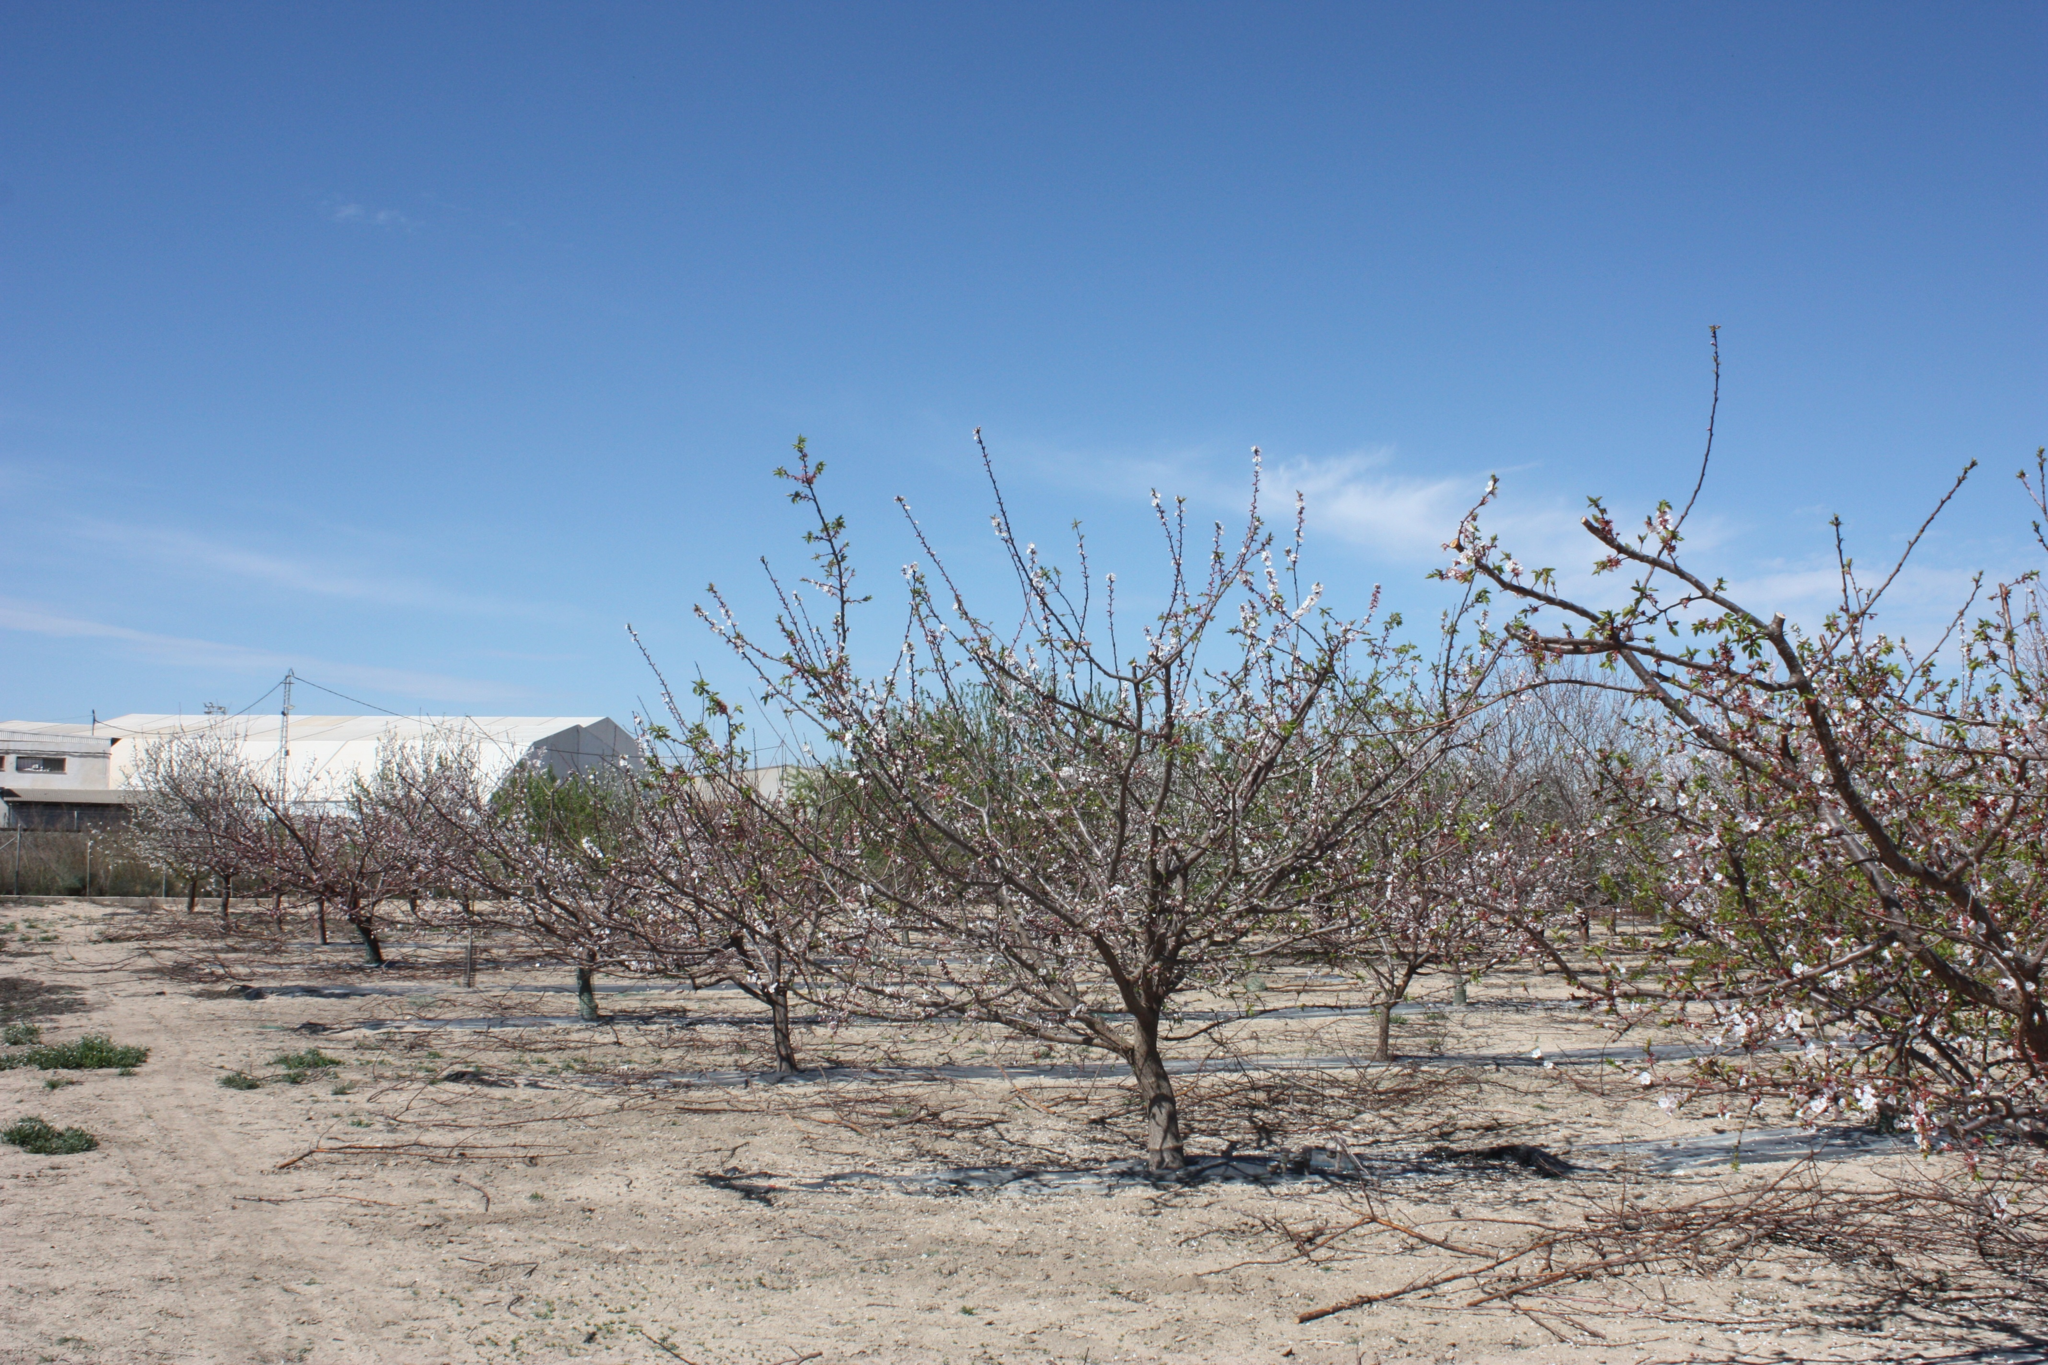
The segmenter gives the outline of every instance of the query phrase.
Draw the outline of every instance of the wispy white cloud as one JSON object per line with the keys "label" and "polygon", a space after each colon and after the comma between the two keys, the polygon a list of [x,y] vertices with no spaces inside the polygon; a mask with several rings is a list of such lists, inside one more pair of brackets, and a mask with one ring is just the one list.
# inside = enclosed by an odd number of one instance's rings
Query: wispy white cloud
{"label": "wispy white cloud", "polygon": [[[1339,536],[1383,563],[1435,566],[1446,559],[1441,546],[1485,488],[1485,474],[1423,475],[1403,471],[1389,450],[1330,458],[1285,460],[1269,472],[1274,492],[1302,490],[1310,526]],[[1704,511],[1693,514],[1686,527],[1685,562],[1713,578],[1725,578],[1731,598],[1765,615],[1780,612],[1813,628],[1841,599],[1839,570],[1820,542],[1808,553],[1759,556],[1744,547],[1759,531]],[[1584,509],[1511,476],[1482,518],[1483,529],[1525,566],[1554,568],[1565,594],[1594,607],[1616,605],[1625,598],[1632,575],[1594,575],[1592,565],[1602,552],[1580,524]],[[1893,583],[1876,618],[1886,631],[1926,645],[1938,638],[1970,595],[1971,570],[1929,560],[1924,554]],[[1625,533],[1633,528],[1633,515],[1617,506],[1617,521]],[[1875,577],[1866,576],[1864,587],[1874,586],[1888,566]]]}
{"label": "wispy white cloud", "polygon": [[301,558],[288,558],[171,529],[137,526],[83,518],[76,524],[76,533],[115,552],[176,572],[222,574],[262,583],[275,588],[385,606],[414,608],[466,615],[553,619],[565,614],[542,604],[465,591],[419,580],[378,575]]}
{"label": "wispy white cloud", "polygon": [[[1452,537],[1463,514],[1484,493],[1487,471],[1407,471],[1391,447],[1324,457],[1265,458],[1260,496],[1264,518],[1277,528],[1290,522],[1296,493],[1302,496],[1312,554],[1318,558],[1332,542],[1354,549],[1377,570],[1409,574],[1444,562],[1443,543]],[[1251,489],[1251,451],[1227,461],[1210,449],[1146,455],[1105,452],[1056,452],[1026,447],[1025,462],[1043,479],[1121,497],[1138,496],[1148,489],[1187,498],[1191,507],[1229,522],[1242,515]],[[1495,506],[1487,524],[1529,548],[1526,558],[1567,548],[1573,561],[1593,558],[1570,539],[1576,531],[1576,517],[1560,504],[1523,501]]]}
{"label": "wispy white cloud", "polygon": [[103,640],[125,649],[129,654],[156,663],[190,669],[262,674],[295,668],[334,684],[426,700],[465,703],[494,703],[515,700],[525,692],[496,682],[285,654],[272,649],[167,635],[69,615],[37,604],[0,597],[0,629],[54,638]]}
{"label": "wispy white cloud", "polygon": [[[1932,646],[1971,600],[1974,569],[1928,562],[1910,562],[1885,593],[1871,619],[1880,630],[1920,647]],[[1764,617],[1779,612],[1811,629],[1842,602],[1842,585],[1838,565],[1816,556],[1798,560],[1758,563],[1728,574],[1727,595]],[[1880,571],[1859,573],[1860,584],[1866,591],[1880,584],[1890,565]],[[1985,600],[1980,593],[1972,617]],[[1987,573],[1985,583],[1990,584],[1995,576]]]}
{"label": "wispy white cloud", "polygon": [[374,208],[355,201],[328,200],[323,207],[330,220],[337,223],[397,230],[411,230],[419,225],[416,220],[397,210]]}
{"label": "wispy white cloud", "polygon": [[1297,490],[1302,496],[1309,523],[1368,550],[1400,560],[1437,556],[1463,513],[1484,489],[1484,478],[1443,476],[1421,477],[1395,470],[1390,453],[1383,451],[1320,459],[1302,458],[1283,461],[1268,472],[1271,491],[1291,497]]}
{"label": "wispy white cloud", "polygon": [[[1296,492],[1302,494],[1310,535],[1334,537],[1374,558],[1401,565],[1438,562],[1462,515],[1485,490],[1487,470],[1415,472],[1404,468],[1392,447],[1322,457],[1265,458],[1261,492],[1262,510],[1270,523],[1288,519]],[[1047,449],[1024,443],[1018,458],[1041,479],[1119,497],[1141,496],[1150,488],[1168,496],[1186,496],[1191,504],[1229,519],[1232,511],[1241,515],[1250,492],[1251,451],[1227,460],[1210,448],[1149,454]],[[1509,518],[1522,530],[1534,524],[1570,528],[1576,521],[1561,508],[1523,509]]]}
{"label": "wispy white cloud", "polygon": [[527,652],[493,649],[479,649],[474,651],[476,657],[522,662],[553,663],[567,663],[580,661],[584,656],[575,653],[561,652]]}
{"label": "wispy white cloud", "polygon": [[[1279,521],[1297,489],[1303,494],[1313,561],[1323,564],[1315,543],[1333,540],[1356,551],[1373,573],[1399,580],[1447,562],[1442,546],[1486,487],[1488,469],[1418,469],[1391,446],[1332,456],[1299,456],[1266,460],[1264,500],[1269,521]],[[1826,529],[1812,514],[1787,521],[1783,510],[1768,522],[1714,510],[1709,496],[1685,524],[1685,562],[1710,578],[1726,578],[1733,599],[1767,616],[1778,611],[1811,629],[1840,601],[1841,586]],[[1602,551],[1580,523],[1587,509],[1581,498],[1560,492],[1554,472],[1506,467],[1499,496],[1482,514],[1483,530],[1527,568],[1553,567],[1564,594],[1597,609],[1625,601],[1632,576],[1591,572]],[[1243,507],[1248,484],[1211,449],[1162,454],[1028,450],[1026,459],[1039,478],[1121,496],[1148,487],[1187,495],[1192,504],[1224,516]],[[1925,648],[1939,638],[1968,599],[1975,565],[1959,558],[1958,548],[1927,544],[1889,590],[1876,618],[1884,631]],[[1986,582],[2023,570],[2009,550],[1976,543],[1967,552],[1988,555]],[[1631,535],[1650,508],[1610,504],[1619,529]],[[1891,566],[1866,555],[1863,586],[1873,586]]]}

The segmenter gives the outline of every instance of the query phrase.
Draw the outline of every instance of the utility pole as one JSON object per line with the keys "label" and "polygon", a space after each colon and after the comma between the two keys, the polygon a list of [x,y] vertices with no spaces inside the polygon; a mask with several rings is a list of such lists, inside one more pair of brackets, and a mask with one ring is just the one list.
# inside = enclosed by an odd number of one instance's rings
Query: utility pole
{"label": "utility pole", "polygon": [[295,671],[289,669],[282,682],[282,701],[279,748],[277,762],[277,782],[278,798],[281,802],[287,799],[288,785],[289,733],[289,719],[292,709],[292,689],[295,678]]}

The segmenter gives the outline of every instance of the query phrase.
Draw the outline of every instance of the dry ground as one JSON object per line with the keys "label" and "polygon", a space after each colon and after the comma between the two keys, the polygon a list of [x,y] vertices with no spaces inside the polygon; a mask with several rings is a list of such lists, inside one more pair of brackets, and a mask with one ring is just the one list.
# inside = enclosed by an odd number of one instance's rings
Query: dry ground
{"label": "dry ground", "polygon": [[[384,973],[356,968],[351,948],[308,946],[306,922],[252,916],[230,937],[183,914],[71,903],[13,905],[0,964],[0,1008],[60,1041],[91,1031],[152,1049],[136,1073],[0,1071],[0,1127],[31,1113],[99,1135],[97,1152],[44,1158],[0,1145],[0,1362],[253,1361],[1195,1361],[1239,1362],[1879,1360],[2014,1344],[2009,1325],[1874,1311],[1847,1271],[1792,1253],[1739,1275],[1560,1284],[1535,1297],[1467,1309],[1468,1294],[1374,1305],[1302,1325],[1301,1311],[1427,1276],[1446,1258],[1413,1238],[1388,1238],[1360,1258],[1320,1267],[1288,1254],[1284,1234],[1356,1218],[1361,1191],[1324,1182],[1159,1188],[1137,1183],[941,1192],[895,1179],[960,1166],[1092,1167],[1136,1152],[1129,1088],[1115,1078],[1044,1074],[1070,1058],[970,1028],[813,1027],[799,1040],[808,1061],[903,1068],[879,1079],[736,1084],[764,1055],[764,1033],[736,993],[612,993],[607,1025],[531,1020],[573,1014],[573,997],[512,988],[564,985],[562,970],[493,959],[470,991],[450,944],[401,946]],[[1660,1111],[1627,1070],[1492,1064],[1613,1041],[1594,1020],[1557,1006],[1551,979],[1503,973],[1458,1008],[1405,1016],[1395,1038],[1412,1065],[1276,1069],[1260,1061],[1366,1056],[1372,1024],[1355,1013],[1238,1025],[1182,1050],[1211,1068],[1185,1084],[1194,1151],[1344,1145],[1367,1158],[1515,1142],[1577,1156],[1585,1171],[1554,1181],[1514,1166],[1439,1162],[1374,1196],[1402,1219],[1543,1218],[1613,1194],[1623,1180],[1675,1198],[1784,1175],[1782,1165],[1646,1178],[1600,1142],[1710,1132],[1724,1123]],[[1331,1006],[1352,999],[1337,984],[1273,979],[1266,1000]],[[381,986],[390,995],[247,998],[246,987]],[[308,1048],[341,1063],[292,1081],[274,1058]],[[1893,1157],[1860,1158],[1825,1173],[1848,1184],[1873,1180]],[[233,1070],[264,1080],[254,1091],[218,1085]],[[525,1027],[460,1027],[497,1017]]]}

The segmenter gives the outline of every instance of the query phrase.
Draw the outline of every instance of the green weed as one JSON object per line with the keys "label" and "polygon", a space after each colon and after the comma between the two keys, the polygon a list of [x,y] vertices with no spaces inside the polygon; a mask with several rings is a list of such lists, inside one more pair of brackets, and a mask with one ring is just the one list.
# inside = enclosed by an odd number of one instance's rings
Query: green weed
{"label": "green weed", "polygon": [[93,1136],[82,1129],[74,1127],[58,1130],[40,1117],[30,1116],[0,1131],[0,1139],[35,1155],[75,1154],[95,1149],[99,1144]]}
{"label": "green weed", "polygon": [[280,1054],[272,1060],[285,1068],[285,1079],[288,1084],[298,1085],[341,1066],[340,1060],[326,1056],[317,1049],[309,1049],[301,1052]]}
{"label": "green weed", "polygon": [[4,1030],[0,1030],[0,1039],[4,1039],[5,1044],[12,1046],[22,1046],[40,1043],[42,1032],[39,1026],[27,1023],[6,1024]]}
{"label": "green weed", "polygon": [[261,1080],[239,1071],[235,1071],[219,1077],[217,1083],[224,1088],[245,1091],[260,1088]]}
{"label": "green weed", "polygon": [[114,1069],[137,1066],[148,1060],[149,1048],[115,1045],[107,1035],[87,1035],[72,1042],[34,1047],[24,1053],[0,1057],[0,1070],[24,1066],[47,1070]]}

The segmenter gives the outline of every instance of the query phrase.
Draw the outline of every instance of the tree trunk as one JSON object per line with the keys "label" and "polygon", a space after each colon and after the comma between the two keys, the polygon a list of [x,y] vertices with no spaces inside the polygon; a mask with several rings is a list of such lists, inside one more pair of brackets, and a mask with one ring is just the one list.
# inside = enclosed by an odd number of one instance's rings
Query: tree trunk
{"label": "tree trunk", "polygon": [[378,967],[384,966],[386,961],[382,948],[372,927],[368,920],[351,913],[350,920],[360,937],[364,948],[364,965]]}
{"label": "tree trunk", "polygon": [[188,890],[187,913],[191,914],[196,913],[196,906],[199,893],[199,885],[196,873],[191,873],[188,877]]}
{"label": "tree trunk", "polygon": [[1155,1021],[1149,1028],[1143,1019],[1137,1022],[1138,1048],[1130,1063],[1141,1101],[1146,1111],[1147,1164],[1154,1170],[1181,1170],[1186,1163],[1178,1116],[1177,1100],[1171,1077],[1158,1050]]}
{"label": "tree trunk", "polygon": [[231,928],[230,912],[231,898],[231,879],[223,874],[222,883],[221,912],[223,931],[227,933]]}
{"label": "tree trunk", "polygon": [[463,984],[465,988],[473,988],[475,984],[475,974],[476,960],[474,931],[473,926],[468,933],[465,949],[464,971]]}
{"label": "tree trunk", "polygon": [[777,984],[767,992],[767,1000],[771,1010],[773,1037],[778,1072],[786,1074],[794,1073],[799,1070],[793,1045],[787,984]]}
{"label": "tree trunk", "polygon": [[1468,1005],[1468,984],[1466,978],[1460,973],[1454,978],[1453,987],[1453,1004],[1462,1008]]}
{"label": "tree trunk", "polygon": [[1390,1038],[1391,1025],[1394,1002],[1390,998],[1378,1007],[1376,1044],[1374,1061],[1385,1062],[1391,1061]]}
{"label": "tree trunk", "polygon": [[317,925],[318,941],[320,945],[325,946],[330,943],[327,918],[327,902],[324,896],[317,899]]}
{"label": "tree trunk", "polygon": [[576,982],[579,1017],[585,1021],[596,1021],[600,1019],[593,981],[595,970],[593,965],[578,965],[576,972]]}

